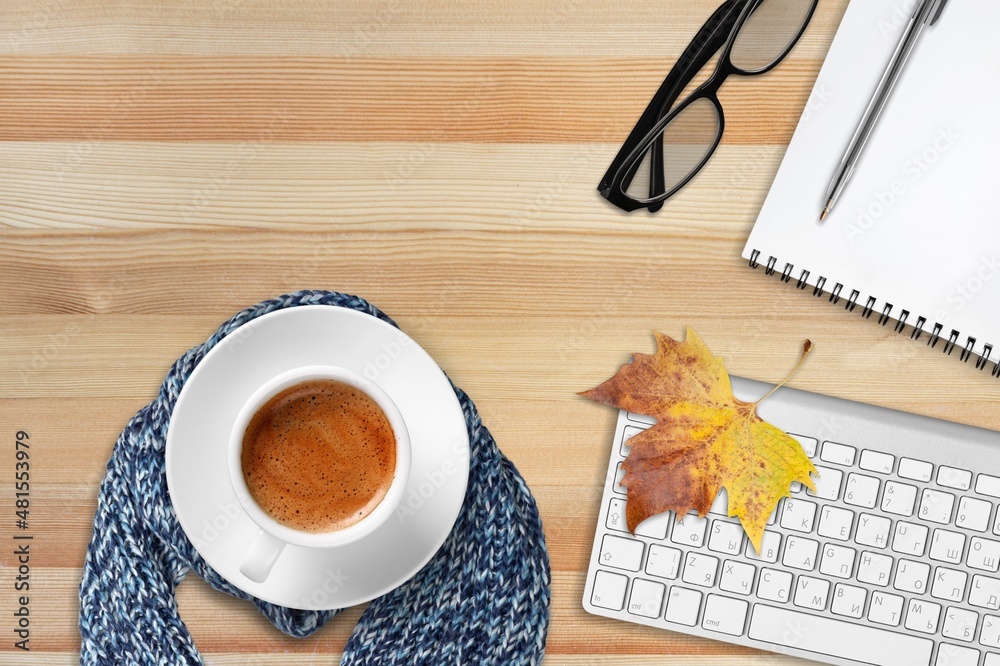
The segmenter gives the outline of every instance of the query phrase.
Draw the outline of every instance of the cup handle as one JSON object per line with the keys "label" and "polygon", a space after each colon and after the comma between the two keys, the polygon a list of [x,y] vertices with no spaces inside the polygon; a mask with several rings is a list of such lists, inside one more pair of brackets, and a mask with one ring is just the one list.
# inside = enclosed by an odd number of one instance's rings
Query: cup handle
{"label": "cup handle", "polygon": [[248,550],[240,567],[240,572],[250,580],[256,583],[263,583],[267,578],[286,544],[285,542],[261,530]]}

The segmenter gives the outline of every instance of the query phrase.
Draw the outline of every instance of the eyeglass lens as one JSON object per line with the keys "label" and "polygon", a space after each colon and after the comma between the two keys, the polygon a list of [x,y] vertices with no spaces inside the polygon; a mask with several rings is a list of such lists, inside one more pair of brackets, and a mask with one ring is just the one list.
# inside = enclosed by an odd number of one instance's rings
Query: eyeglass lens
{"label": "eyeglass lens", "polygon": [[[714,146],[720,129],[719,112],[714,103],[702,97],[694,101],[667,124],[661,132],[663,147],[662,155],[664,176],[664,189],[651,198],[648,184],[650,151],[646,151],[625,194],[639,203],[651,203],[662,200],[690,177],[701,165]],[[812,0],[763,0],[742,27],[733,44],[730,59],[734,67],[747,75],[767,69],[788,50],[808,19],[813,6]],[[651,144],[655,137],[647,137],[647,141]]]}
{"label": "eyeglass lens", "polygon": [[[716,105],[704,97],[695,100],[676,116],[661,132],[663,146],[664,194],[672,191],[694,172],[713,148],[719,131],[720,121]],[[625,193],[630,197],[638,201],[649,201],[648,176],[650,154],[647,150],[635,179]]]}
{"label": "eyeglass lens", "polygon": [[750,74],[766,69],[784,54],[801,30],[808,18],[813,4],[811,0],[764,0],[751,15],[741,29],[733,45],[730,60],[737,69]]}

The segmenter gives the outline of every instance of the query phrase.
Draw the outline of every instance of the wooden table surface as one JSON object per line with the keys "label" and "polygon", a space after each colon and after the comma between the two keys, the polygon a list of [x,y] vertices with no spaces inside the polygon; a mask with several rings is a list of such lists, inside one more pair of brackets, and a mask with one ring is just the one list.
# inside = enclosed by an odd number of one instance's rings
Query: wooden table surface
{"label": "wooden table surface", "polygon": [[[5,441],[0,477],[0,663],[69,664],[78,662],[78,587],[100,479],[117,434],[135,411],[153,397],[170,363],[239,308],[299,288],[335,289],[363,295],[396,319],[478,403],[504,451],[522,471],[540,504],[554,572],[546,664],[788,664],[804,662],[588,616],[580,604],[616,412],[575,396],[613,373],[632,351],[651,351],[654,328],[676,337],[695,327],[735,374],[775,381],[792,365],[806,336],[817,345],[795,386],[986,427],[1000,428],[1000,382],[747,268],[739,255],[848,0],[822,0],[810,29],[787,61],[765,78],[731,80],[724,91],[728,125],[724,143],[706,171],[659,215],[624,215],[598,197],[595,184],[671,64],[718,0],[439,2],[425,1],[191,0],[8,0],[0,6],[0,433]],[[253,609],[191,578],[180,587],[180,612],[210,663],[310,664],[335,662],[361,610],[350,610],[308,640],[287,639]],[[31,433],[33,461],[32,653],[13,652],[13,437],[20,428]]]}

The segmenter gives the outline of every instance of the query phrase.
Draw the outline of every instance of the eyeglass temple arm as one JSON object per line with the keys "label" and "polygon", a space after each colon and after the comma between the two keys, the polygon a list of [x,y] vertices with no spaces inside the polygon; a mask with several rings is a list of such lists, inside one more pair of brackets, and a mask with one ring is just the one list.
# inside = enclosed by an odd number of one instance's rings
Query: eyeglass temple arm
{"label": "eyeglass temple arm", "polygon": [[[607,196],[612,187],[612,182],[634,146],[641,141],[660,118],[667,113],[680,94],[702,68],[724,45],[729,35],[729,28],[726,19],[735,13],[734,8],[745,4],[749,0],[728,0],[716,10],[703,25],[659,88],[625,142],[606,173],[598,189]],[[662,156],[663,152],[662,135],[651,146],[650,196],[655,196],[665,190]],[[638,170],[641,160],[623,177],[621,189],[627,191]],[[650,212],[655,212],[662,207],[662,202],[649,207]]]}
{"label": "eyeglass temple arm", "polygon": [[[733,9],[735,5],[743,5],[748,0],[731,0],[718,8],[702,27],[682,56],[678,64],[661,86],[664,96],[653,122],[667,114],[685,88],[711,59],[725,44],[729,36],[730,31],[725,19],[731,15],[738,15]],[[649,198],[653,199],[666,191],[663,152],[663,135],[659,134],[652,144],[650,154]],[[665,202],[661,201],[648,206],[649,213],[659,212]],[[629,183],[622,188],[627,189],[631,182],[629,177]]]}

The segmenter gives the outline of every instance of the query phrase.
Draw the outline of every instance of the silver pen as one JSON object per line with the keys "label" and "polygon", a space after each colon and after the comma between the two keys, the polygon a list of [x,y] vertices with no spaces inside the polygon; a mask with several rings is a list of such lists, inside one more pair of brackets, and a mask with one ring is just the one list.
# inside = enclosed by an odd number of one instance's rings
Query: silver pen
{"label": "silver pen", "polygon": [[911,17],[853,137],[832,180],[828,191],[826,203],[820,218],[822,222],[831,211],[853,175],[860,158],[899,77],[920,36],[925,25],[934,25],[940,17],[948,0],[919,0]]}

